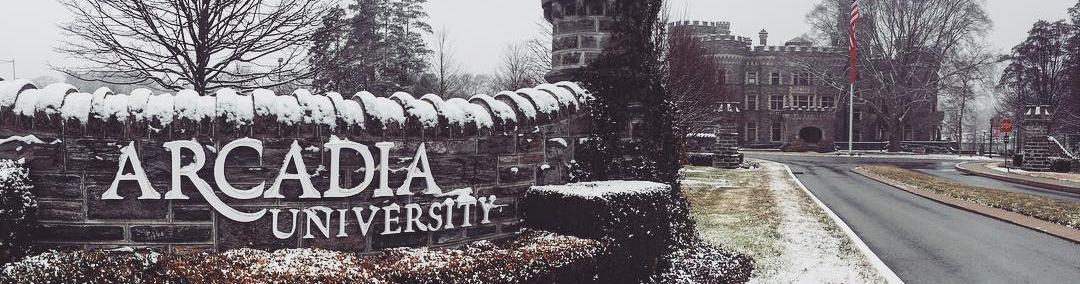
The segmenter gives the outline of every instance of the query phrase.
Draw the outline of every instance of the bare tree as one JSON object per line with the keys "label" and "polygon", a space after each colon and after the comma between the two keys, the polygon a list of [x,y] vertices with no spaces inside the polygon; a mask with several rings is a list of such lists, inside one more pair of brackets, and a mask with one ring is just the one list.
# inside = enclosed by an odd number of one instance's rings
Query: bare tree
{"label": "bare tree", "polygon": [[453,45],[450,41],[448,31],[443,27],[435,35],[435,43],[431,66],[436,80],[436,84],[434,92],[438,95],[443,96],[460,92],[463,83],[461,77],[459,64],[455,60]]}
{"label": "bare tree", "polygon": [[213,88],[228,87],[241,89],[266,88],[287,84],[310,77],[310,72],[304,65],[306,48],[310,38],[329,6],[318,0],[237,0],[224,1],[160,0],[129,1],[125,0],[100,0],[96,1],[62,0],[63,4],[74,14],[74,20],[62,27],[63,31],[79,39],[62,43],[56,50],[84,62],[57,70],[80,79],[115,84],[155,83],[166,89],[192,88],[201,93]]}
{"label": "bare tree", "polygon": [[528,56],[532,70],[532,75],[536,78],[532,79],[537,82],[545,82],[545,74],[552,69],[553,58],[552,55],[553,27],[551,23],[546,21],[541,21],[536,24],[537,28],[536,36],[532,39],[528,40],[525,44],[528,51]]}
{"label": "bare tree", "polygon": [[521,88],[529,87],[546,82],[545,75],[552,67],[552,27],[550,23],[544,21],[537,23],[537,33],[533,38],[519,43],[508,44],[503,53],[499,68],[494,78],[494,85],[498,88],[515,90]]}
{"label": "bare tree", "polygon": [[481,74],[464,73],[459,76],[460,88],[460,95],[467,98],[477,94],[492,94],[495,92],[500,91],[494,85],[494,79],[491,75]]}
{"label": "bare tree", "polygon": [[523,43],[510,43],[504,50],[498,71],[496,75],[496,86],[502,89],[509,90],[516,90],[521,88],[534,87],[537,83],[536,67],[534,68],[527,45]]}
{"label": "bare tree", "polygon": [[677,131],[676,136],[681,137],[691,133],[698,133],[707,131],[710,126],[714,126],[719,115],[717,102],[728,100],[724,87],[722,68],[718,60],[709,55],[708,51],[703,47],[698,39],[693,37],[689,30],[676,28],[668,31],[668,37],[662,48],[664,49],[665,86],[672,97],[676,111],[674,124]]}
{"label": "bare tree", "polygon": [[965,127],[974,125],[974,120],[970,112],[978,99],[994,88],[994,81],[991,68],[996,67],[994,63],[999,56],[988,51],[984,45],[970,42],[963,47],[963,51],[945,61],[942,67],[943,73],[956,73],[957,75],[949,77],[947,81],[943,81],[942,95],[944,95],[945,101],[943,110],[947,112],[948,117],[945,123],[945,127],[952,131],[957,142],[962,146],[964,142],[964,135]]}
{"label": "bare tree", "polygon": [[[971,61],[965,66],[944,67],[945,63],[968,51],[961,47],[967,43],[980,41],[989,29],[991,22],[980,0],[861,0],[860,5],[862,19],[859,24],[856,44],[860,51],[857,67],[861,82],[856,85],[856,102],[883,122],[890,134],[890,151],[899,151],[904,137],[904,125],[918,109],[935,109],[938,94],[956,77],[993,61]],[[813,26],[827,29],[818,33],[832,39],[839,35],[847,36],[846,21],[850,0],[824,0],[808,17]],[[832,84],[843,86],[844,76],[833,77]],[[820,7],[822,5],[836,5],[836,8]],[[838,13],[819,15],[813,13]]]}

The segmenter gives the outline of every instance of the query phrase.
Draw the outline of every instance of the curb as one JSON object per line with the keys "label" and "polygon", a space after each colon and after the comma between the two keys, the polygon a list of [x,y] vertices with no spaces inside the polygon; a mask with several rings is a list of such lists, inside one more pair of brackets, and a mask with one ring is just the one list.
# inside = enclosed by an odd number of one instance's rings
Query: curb
{"label": "curb", "polygon": [[979,204],[924,190],[894,181],[890,179],[868,172],[859,167],[851,170],[852,172],[882,183],[905,191],[949,206],[995,219],[1016,225],[1076,243],[1080,243],[1080,230],[1078,230],[1025,215]]}
{"label": "curb", "polygon": [[781,164],[784,168],[790,178],[795,181],[799,188],[811,198],[817,206],[823,210],[852,241],[858,249],[868,260],[871,264],[888,283],[895,283],[900,284],[905,283],[867,246],[861,238],[856,235],[850,227],[812,193],[805,186],[794,174],[791,170],[789,166],[785,164]]}
{"label": "curb", "polygon": [[1013,183],[1037,187],[1058,191],[1080,194],[1080,188],[1071,187],[1052,183],[1042,182],[1035,180],[1015,177],[1004,174],[999,174],[974,170],[963,167],[969,165],[982,166],[982,163],[978,162],[963,162],[955,165],[955,168],[962,173],[989,178],[1003,181]]}

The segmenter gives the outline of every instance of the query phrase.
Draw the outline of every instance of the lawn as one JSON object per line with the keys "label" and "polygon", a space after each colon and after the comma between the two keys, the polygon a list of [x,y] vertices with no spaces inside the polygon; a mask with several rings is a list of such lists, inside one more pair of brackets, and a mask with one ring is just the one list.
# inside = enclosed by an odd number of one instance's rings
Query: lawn
{"label": "lawn", "polygon": [[884,282],[843,231],[795,184],[781,164],[760,161],[760,168],[730,170],[705,167],[688,167],[683,169],[683,190],[689,198],[699,234],[705,240],[752,256],[755,260],[755,269],[750,283],[865,283]]}
{"label": "lawn", "polygon": [[918,172],[887,165],[869,165],[860,168],[869,172],[913,187],[963,200],[1029,216],[1050,222],[1059,224],[1073,228],[1080,228],[1080,202],[1060,200],[1048,197],[981,187],[972,186]]}

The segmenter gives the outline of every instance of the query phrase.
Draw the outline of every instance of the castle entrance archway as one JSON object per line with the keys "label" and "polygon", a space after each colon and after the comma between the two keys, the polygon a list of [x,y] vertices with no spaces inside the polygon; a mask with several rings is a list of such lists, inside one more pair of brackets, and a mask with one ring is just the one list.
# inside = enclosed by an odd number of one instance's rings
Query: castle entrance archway
{"label": "castle entrance archway", "polygon": [[807,143],[815,144],[821,142],[823,136],[823,132],[820,128],[814,127],[805,127],[800,130],[799,135],[799,139]]}

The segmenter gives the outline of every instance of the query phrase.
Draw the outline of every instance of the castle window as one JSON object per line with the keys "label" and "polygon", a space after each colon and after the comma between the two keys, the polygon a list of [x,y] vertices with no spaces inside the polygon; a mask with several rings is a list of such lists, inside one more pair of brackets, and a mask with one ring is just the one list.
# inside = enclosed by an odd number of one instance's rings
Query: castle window
{"label": "castle window", "polygon": [[856,122],[858,122],[862,120],[862,111],[861,111],[858,110],[853,113],[853,120]]}
{"label": "castle window", "polygon": [[834,97],[830,96],[824,96],[820,98],[820,106],[824,108],[834,108],[835,106]]}
{"label": "castle window", "polygon": [[799,108],[809,108],[811,105],[811,100],[809,95],[799,95],[795,97],[795,106]]}
{"label": "castle window", "polygon": [[746,77],[746,84],[751,85],[757,85],[758,83],[758,73],[754,72],[747,72]]}
{"label": "castle window", "polygon": [[754,122],[748,122],[746,126],[746,136],[745,140],[749,142],[757,141],[757,124]]}
{"label": "castle window", "polygon": [[772,95],[774,96],[770,96],[770,110],[778,110],[783,109],[784,105],[784,100],[783,96],[777,95]]}
{"label": "castle window", "polygon": [[778,142],[782,141],[782,127],[783,127],[782,123],[778,122],[774,122],[772,125],[771,132],[771,136],[770,138],[772,142]]}
{"label": "castle window", "polygon": [[914,134],[913,127],[909,124],[905,124],[904,127],[903,132],[905,142],[906,141],[912,141],[915,139]]}
{"label": "castle window", "polygon": [[811,85],[810,74],[808,73],[800,73],[796,74],[797,77],[795,81],[795,85],[803,86],[807,86]]}
{"label": "castle window", "polygon": [[746,104],[746,106],[745,110],[750,111],[754,110],[758,110],[758,101],[757,103],[758,97],[755,95],[747,95],[745,99],[746,101],[745,106]]}
{"label": "castle window", "polygon": [[773,85],[781,85],[782,78],[781,77],[781,73],[775,72],[773,73],[771,73],[770,80],[770,84]]}

